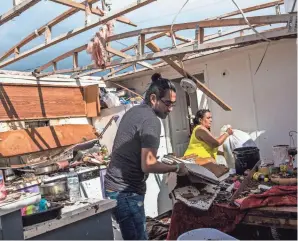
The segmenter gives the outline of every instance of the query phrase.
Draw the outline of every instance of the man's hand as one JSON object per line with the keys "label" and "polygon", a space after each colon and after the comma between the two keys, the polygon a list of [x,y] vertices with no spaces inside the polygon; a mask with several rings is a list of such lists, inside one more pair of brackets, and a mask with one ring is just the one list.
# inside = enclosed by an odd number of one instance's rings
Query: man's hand
{"label": "man's hand", "polygon": [[185,165],[184,163],[179,163],[181,164],[177,164],[179,165],[179,169],[177,173],[177,175],[182,176],[184,176],[188,174],[188,170]]}

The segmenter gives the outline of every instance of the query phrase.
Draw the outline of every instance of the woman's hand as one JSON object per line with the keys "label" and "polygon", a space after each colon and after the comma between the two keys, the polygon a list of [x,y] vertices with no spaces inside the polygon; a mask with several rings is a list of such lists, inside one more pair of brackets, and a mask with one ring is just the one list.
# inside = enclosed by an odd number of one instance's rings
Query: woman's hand
{"label": "woman's hand", "polygon": [[232,127],[228,128],[226,132],[227,132],[229,136],[232,135],[233,135],[233,130],[230,128]]}

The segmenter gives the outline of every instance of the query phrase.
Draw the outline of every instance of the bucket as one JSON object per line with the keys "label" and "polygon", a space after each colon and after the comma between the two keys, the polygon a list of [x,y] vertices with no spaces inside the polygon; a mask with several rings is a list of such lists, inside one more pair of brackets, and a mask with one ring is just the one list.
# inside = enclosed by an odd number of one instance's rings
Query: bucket
{"label": "bucket", "polygon": [[185,233],[179,236],[177,240],[236,240],[235,238],[220,231],[216,229],[208,228],[203,228],[199,229],[196,229]]}
{"label": "bucket", "polygon": [[255,165],[260,159],[260,155],[259,150],[257,147],[243,147],[239,148],[235,148],[233,152],[235,160],[236,173],[239,175],[243,175],[246,169],[252,169]]}
{"label": "bucket", "polygon": [[285,162],[288,158],[288,152],[289,146],[287,145],[275,145],[277,146],[273,146],[273,156],[274,166],[276,167],[280,167],[281,164],[285,163]]}

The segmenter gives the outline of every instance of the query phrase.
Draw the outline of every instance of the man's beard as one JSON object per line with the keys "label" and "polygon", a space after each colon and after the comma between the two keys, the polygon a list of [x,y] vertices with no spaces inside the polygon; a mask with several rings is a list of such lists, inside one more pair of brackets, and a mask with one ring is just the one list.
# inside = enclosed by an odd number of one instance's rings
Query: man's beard
{"label": "man's beard", "polygon": [[161,112],[157,110],[154,110],[155,114],[160,118],[162,119],[166,119],[166,117],[167,117],[169,113],[165,112]]}

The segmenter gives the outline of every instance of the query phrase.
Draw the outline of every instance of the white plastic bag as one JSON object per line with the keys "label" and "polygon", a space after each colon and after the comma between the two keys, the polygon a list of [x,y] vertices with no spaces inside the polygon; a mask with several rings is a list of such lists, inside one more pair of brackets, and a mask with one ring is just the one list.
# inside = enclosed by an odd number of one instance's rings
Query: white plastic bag
{"label": "white plastic bag", "polygon": [[120,106],[121,104],[121,103],[118,96],[112,93],[108,93],[103,97],[103,101],[107,104],[108,108],[117,107],[115,106]]}
{"label": "white plastic bag", "polygon": [[[238,130],[233,129],[233,135],[229,136],[225,141],[223,144],[223,146],[224,156],[227,162],[227,164],[229,168],[235,168],[235,161],[233,153],[233,150],[237,148],[244,147],[256,147],[256,143],[252,140],[251,136],[245,132]],[[224,129],[226,128],[222,128],[222,132]]]}

